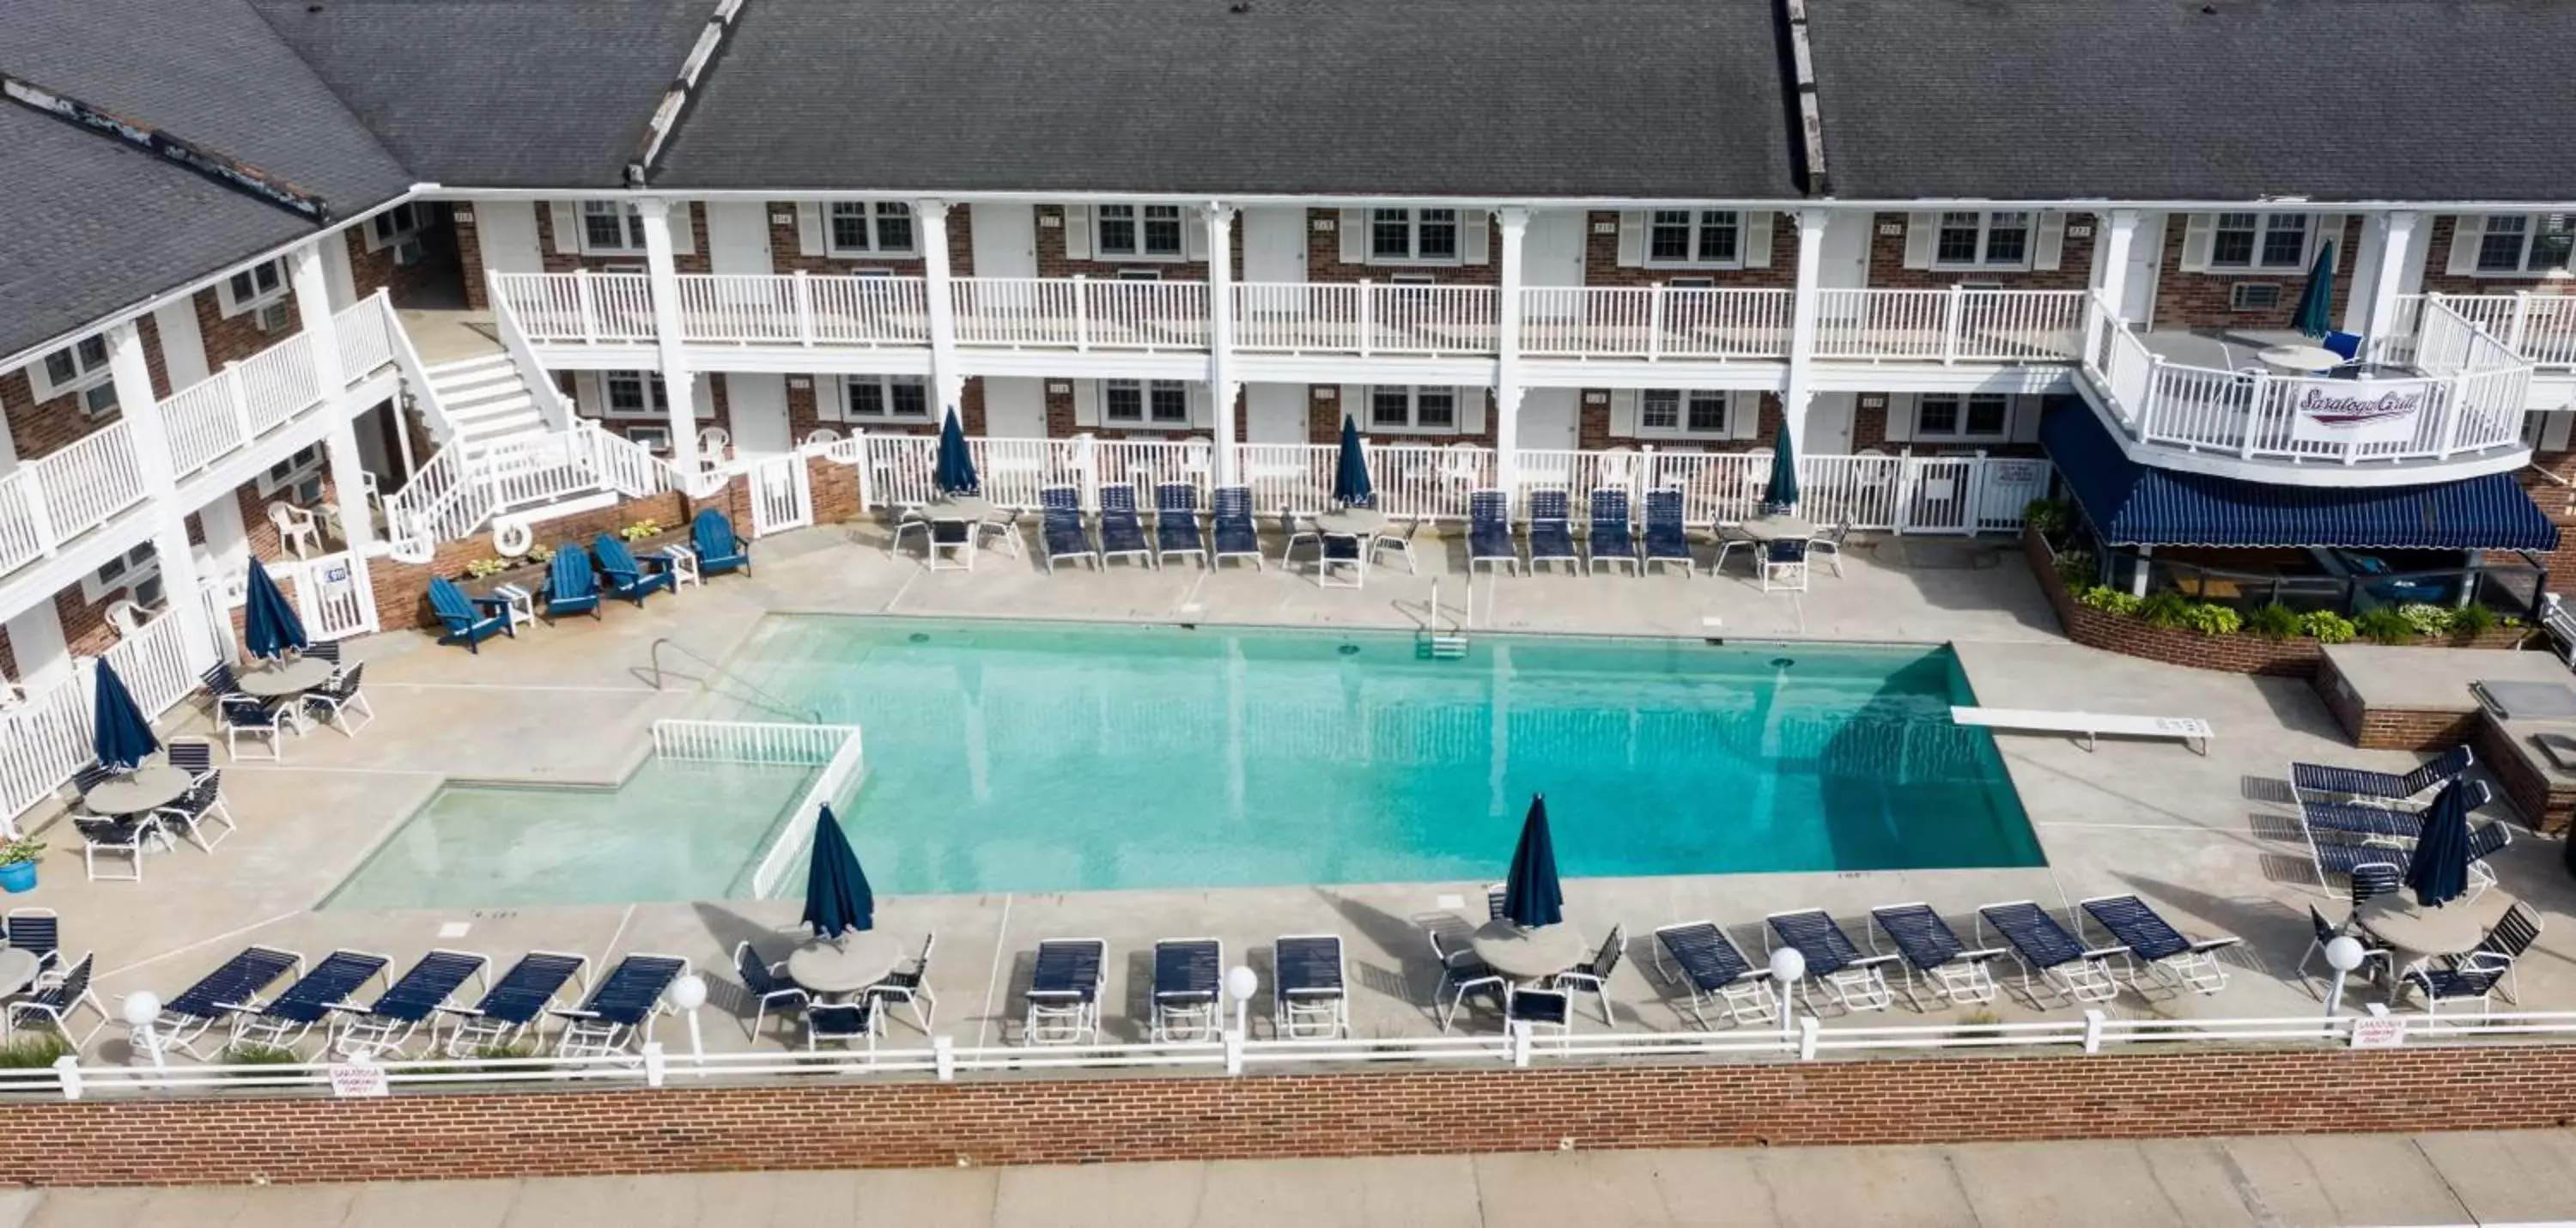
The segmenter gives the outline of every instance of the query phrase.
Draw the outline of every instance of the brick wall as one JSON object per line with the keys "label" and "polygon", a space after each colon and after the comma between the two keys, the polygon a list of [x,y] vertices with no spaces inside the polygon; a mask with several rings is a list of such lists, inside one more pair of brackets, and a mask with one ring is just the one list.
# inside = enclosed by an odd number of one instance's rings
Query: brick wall
{"label": "brick wall", "polygon": [[[1036,205],[1036,255],[1039,277],[1053,278],[1081,276],[1114,280],[1121,270],[1155,270],[1164,281],[1206,281],[1209,268],[1205,260],[1159,260],[1110,257],[1078,260],[1067,257],[1066,215],[1062,205]],[[1230,231],[1231,260],[1237,280],[1241,278],[1243,229],[1239,218]],[[1185,248],[1193,241],[1192,235],[1203,231],[1205,222],[1185,206],[1182,219]],[[963,227],[965,220],[961,216],[953,224]]]}
{"label": "brick wall", "polygon": [[[2557,549],[2539,558],[2552,579],[2561,583],[2576,575],[2576,452],[2533,453],[2527,465],[2515,471],[2515,477],[2538,508],[2562,531]],[[2507,556],[2519,563],[2519,556]]]}
{"label": "brick wall", "polygon": [[[2178,214],[2170,221],[2155,298],[2153,326],[2158,328],[2211,327],[2257,330],[2293,329],[2299,300],[2310,266],[2245,273],[2183,273],[2180,268],[2186,217]],[[2350,216],[2338,237],[2330,319],[2340,324],[2349,299],[2356,262],[2354,243],[2361,237],[2362,218]],[[2279,284],[2282,288],[2278,306],[2271,311],[2241,312],[2230,309],[2231,287],[2244,282]]]}
{"label": "brick wall", "polygon": [[[533,204],[542,271],[549,273],[567,273],[582,270],[602,271],[611,266],[641,266],[647,260],[643,250],[602,254],[569,254],[558,250],[554,232],[554,210],[551,202],[538,201]],[[674,254],[676,272],[686,274],[709,272],[708,256],[707,211],[704,202],[697,202],[690,210],[693,251]],[[482,277],[479,260],[468,261],[469,284],[479,284]],[[792,233],[786,251],[791,254],[797,252]]]}
{"label": "brick wall", "polygon": [[[370,562],[370,576],[381,624],[386,630],[439,625],[427,602],[428,581],[435,575],[459,580],[469,562],[496,556],[488,531],[439,545],[428,564],[407,564],[383,557]],[[537,542],[552,545],[568,541],[587,543],[600,532],[613,532],[641,520],[651,519],[666,527],[685,525],[697,506],[675,491],[645,499],[633,500],[538,524],[532,529]],[[709,501],[728,508],[739,526],[746,524],[730,490]]]}
{"label": "brick wall", "polygon": [[2535,831],[2551,835],[2568,835],[2576,818],[2576,789],[2552,781],[2527,762],[2499,723],[2480,714],[2469,739],[2480,765],[2496,780],[2515,809]]}
{"label": "brick wall", "polygon": [[[455,242],[467,309],[481,312],[490,308],[485,279],[485,266],[480,247],[480,231],[477,223],[458,216],[458,209],[471,215],[475,207],[470,202],[449,208],[450,228]],[[543,202],[536,202],[534,207],[540,212],[544,211]]]}
{"label": "brick wall", "polygon": [[[432,211],[418,235],[424,258],[408,266],[396,262],[394,244],[370,250],[366,225],[353,226],[344,233],[355,297],[363,300],[380,288],[388,289],[396,305],[409,303],[423,290],[441,286],[449,275],[444,271],[459,258],[459,234],[446,205],[416,201],[412,208]],[[481,272],[478,253],[469,271],[469,287],[479,287]]]}
{"label": "brick wall", "polygon": [[1910,215],[1903,212],[1880,212],[1873,217],[1871,225],[1868,282],[1869,288],[1944,288],[1958,282],[1995,283],[2012,290],[2081,290],[2089,287],[2097,222],[2091,214],[2068,212],[2057,270],[1995,268],[1955,269],[1912,269],[1904,267]]}
{"label": "brick wall", "polygon": [[[1375,265],[1364,263],[1343,263],[1340,259],[1342,237],[1339,231],[1340,209],[1309,209],[1308,214],[1308,280],[1317,283],[1387,282],[1398,275],[1425,275],[1438,285],[1499,285],[1501,241],[1499,224],[1488,210],[1488,257],[1482,265]],[[1335,230],[1316,230],[1316,222],[1333,222]],[[1363,226],[1368,211],[1360,210]],[[1242,228],[1237,226],[1238,247]],[[1237,270],[1242,267],[1238,253]]]}
{"label": "brick wall", "polygon": [[2365,707],[2359,695],[2345,681],[2328,656],[2321,660],[2312,684],[2355,745],[2367,749],[2391,749],[2430,753],[2444,751],[2466,743],[2474,736],[2479,714],[2476,710],[2437,710]]}
{"label": "brick wall", "polygon": [[[94,417],[84,410],[77,393],[37,401],[31,366],[0,373],[0,408],[17,459],[23,463],[54,453],[119,420],[122,413],[113,409]],[[156,397],[166,397],[172,392],[156,324],[148,314],[137,321],[145,359]]]}
{"label": "brick wall", "polygon": [[[1639,287],[1668,282],[1677,277],[1707,277],[1721,287],[1748,288],[1794,288],[1800,239],[1794,215],[1774,214],[1770,262],[1765,267],[1732,269],[1625,267],[1618,265],[1618,211],[1590,211],[1585,218],[1585,287]],[[1499,254],[1499,231],[1493,251]]]}
{"label": "brick wall", "polygon": [[[245,360],[300,333],[302,322],[291,283],[281,301],[287,307],[285,326],[275,331],[262,331],[257,324],[258,311],[252,310],[225,318],[216,289],[198,291],[192,299],[204,347],[207,370],[219,373],[227,363]],[[156,375],[156,389],[167,395],[162,379]]]}

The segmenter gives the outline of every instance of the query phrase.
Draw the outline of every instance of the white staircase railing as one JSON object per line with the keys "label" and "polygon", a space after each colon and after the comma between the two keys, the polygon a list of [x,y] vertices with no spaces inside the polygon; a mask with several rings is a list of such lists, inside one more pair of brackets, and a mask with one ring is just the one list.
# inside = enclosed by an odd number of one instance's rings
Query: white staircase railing
{"label": "white staircase railing", "polygon": [[520,376],[522,384],[549,425],[558,430],[573,426],[573,412],[536,356],[529,335],[503,286],[503,275],[487,272],[487,293],[493,308],[496,334]]}

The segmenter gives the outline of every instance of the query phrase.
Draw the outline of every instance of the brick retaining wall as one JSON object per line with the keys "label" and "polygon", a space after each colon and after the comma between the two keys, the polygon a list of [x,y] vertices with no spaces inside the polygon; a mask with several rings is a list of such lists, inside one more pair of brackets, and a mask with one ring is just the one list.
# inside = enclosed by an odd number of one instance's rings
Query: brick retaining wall
{"label": "brick retaining wall", "polygon": [[158,1101],[0,1104],[0,1180],[38,1185],[205,1184],[563,1176],[670,1172],[1347,1156],[1593,1149],[1906,1143],[2565,1127],[2576,1122],[2576,1045],[2216,1052],[2113,1056],[1964,1057],[1798,1063],[1394,1071],[1301,1075],[1017,1079],[956,1083],[851,1081],[819,1076],[748,1087],[403,1095],[382,1099],[176,1097]]}
{"label": "brick retaining wall", "polygon": [[2435,754],[2470,742],[2481,715],[2475,707],[2447,709],[2368,708],[2337,670],[2331,657],[2322,658],[2313,681],[2319,696],[2357,747],[2368,749],[2391,749]]}
{"label": "brick retaining wall", "polygon": [[2512,743],[2504,727],[2490,718],[2476,722],[2471,739],[2479,765],[2487,769],[2515,808],[2534,830],[2551,835],[2567,834],[2576,820],[2576,790],[2554,783],[2527,761]]}

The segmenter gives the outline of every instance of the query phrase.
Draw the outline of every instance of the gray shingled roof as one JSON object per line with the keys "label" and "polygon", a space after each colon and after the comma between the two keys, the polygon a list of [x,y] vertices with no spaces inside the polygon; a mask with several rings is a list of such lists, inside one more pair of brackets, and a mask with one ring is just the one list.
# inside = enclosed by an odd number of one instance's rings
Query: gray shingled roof
{"label": "gray shingled roof", "polygon": [[657,186],[1759,197],[1794,196],[1771,0],[1423,0],[1398,6],[1375,0],[1252,0],[1241,15],[1212,0],[751,0],[713,76],[657,168]]}
{"label": "gray shingled roof", "polygon": [[2556,0],[2214,0],[2121,0],[1812,0],[1810,16],[1834,193],[1849,198],[1970,197],[2248,200],[2267,195],[2302,195],[2324,200],[2568,200],[2576,197],[2564,136],[2576,123],[2576,9]]}

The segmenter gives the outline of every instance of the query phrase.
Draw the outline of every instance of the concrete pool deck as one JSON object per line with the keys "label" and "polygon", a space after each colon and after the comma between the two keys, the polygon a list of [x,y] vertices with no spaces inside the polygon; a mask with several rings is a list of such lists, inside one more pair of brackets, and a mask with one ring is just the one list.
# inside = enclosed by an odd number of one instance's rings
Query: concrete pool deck
{"label": "concrete pool deck", "polygon": [[[756,546],[757,574],[489,642],[477,656],[406,631],[352,644],[379,719],[353,740],[327,730],[287,742],[284,765],[224,763],[226,792],[242,828],[210,855],[189,847],[147,858],[144,883],[83,882],[76,837],[57,826],[39,890],[9,903],[59,908],[70,951],[97,950],[104,998],[148,987],[168,997],[250,942],[321,955],[338,946],[386,952],[400,968],[431,946],[486,951],[502,966],[532,947],[585,953],[596,971],[637,950],[685,955],[708,973],[713,995],[703,1031],[710,1049],[749,1048],[747,1007],[735,1022],[730,950],[747,938],[775,960],[793,945],[797,900],[467,910],[311,911],[447,777],[612,784],[639,761],[650,721],[682,713],[700,685],[735,686],[715,669],[771,611],[1414,628],[1435,585],[1450,608],[1473,604],[1472,629],[1703,636],[1713,616],[1727,636],[1955,642],[1982,704],[2199,716],[2219,729],[2206,757],[2173,744],[2001,734],[1998,741],[2049,861],[2047,868],[1570,880],[1567,915],[1596,941],[1624,922],[1630,958],[1611,983],[1620,1028],[1666,1031],[1689,1026],[1670,990],[1643,971],[1656,925],[1716,919],[1759,961],[1765,912],[1824,906],[1859,936],[1870,906],[1929,901],[1963,930],[1979,903],[2031,898],[2058,910],[2087,895],[2137,891],[2191,933],[2238,933],[2234,983],[2217,997],[2122,994],[2114,1015],[2184,1017],[2310,1015],[2321,1008],[2292,974],[2309,942],[2306,906],[2337,907],[2304,871],[2304,845],[2284,838],[2283,765],[2295,758],[2404,769],[2414,755],[2352,750],[2306,683],[2183,670],[2066,644],[2018,553],[2007,542],[1913,539],[1853,550],[1842,579],[1821,572],[1806,595],[1765,594],[1747,577],[1467,577],[1438,543],[1418,544],[1422,576],[1379,567],[1364,590],[1324,589],[1276,570],[1044,572],[1027,562],[989,555],[976,572],[933,572],[886,554],[875,526],[833,526],[773,537]],[[1142,1039],[1150,946],[1159,937],[1214,935],[1267,978],[1267,946],[1278,934],[1340,932],[1350,953],[1354,1032],[1368,1037],[1430,1034],[1436,969],[1421,931],[1427,919],[1481,916],[1480,882],[1329,887],[879,898],[878,924],[912,947],[937,932],[935,1028],[963,1045],[1014,1042],[1030,952],[1042,937],[1101,937],[1113,950],[1104,1018],[1110,1039]],[[2576,902],[2552,841],[2521,834],[2497,862],[2503,888],[2561,916]],[[2521,1001],[2539,1010],[2576,1001],[2576,927],[2557,926],[2520,968]],[[1934,1021],[2075,1017],[2070,1006],[2037,1011],[2008,997],[1986,1012],[1934,1011]],[[129,1058],[122,1026],[102,1031],[92,1050],[109,1061]],[[907,1014],[897,1012],[885,1046],[923,1043]],[[1920,1021],[1900,1000],[1895,1011],[1860,1023]],[[184,706],[164,732],[200,722]],[[1581,1029],[1603,1027],[1586,998]],[[773,1020],[762,1045],[791,1039]]]}

